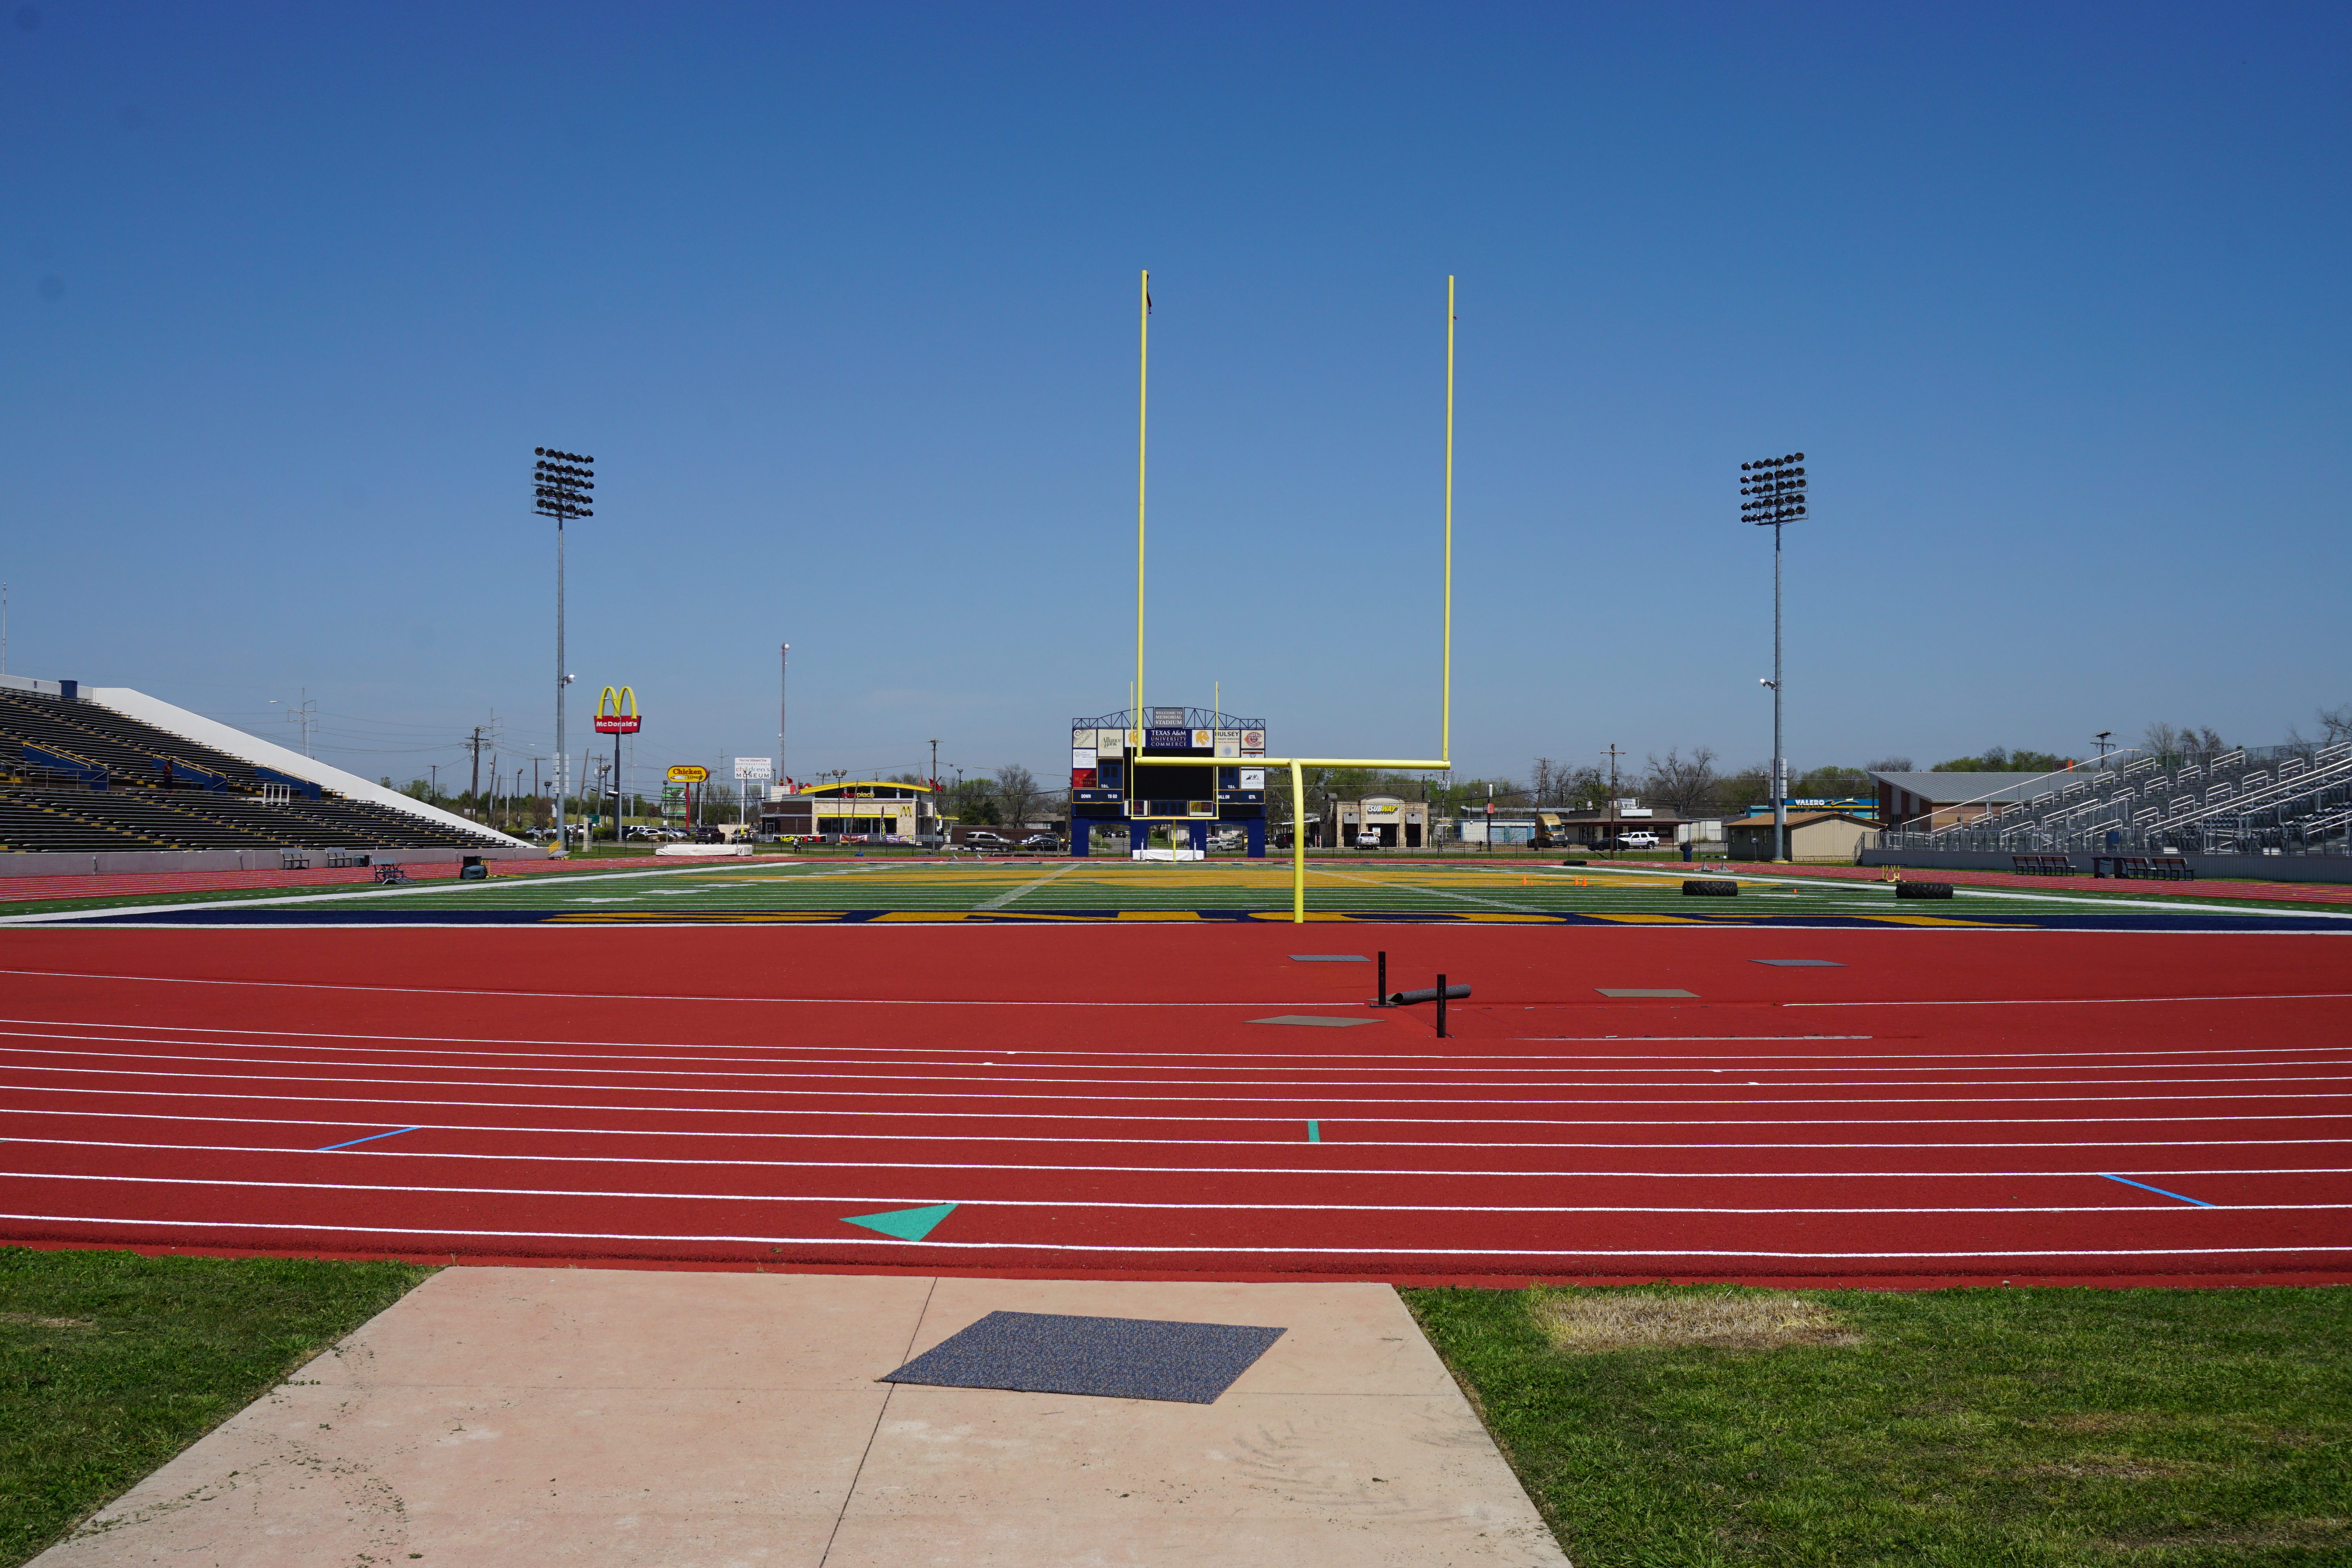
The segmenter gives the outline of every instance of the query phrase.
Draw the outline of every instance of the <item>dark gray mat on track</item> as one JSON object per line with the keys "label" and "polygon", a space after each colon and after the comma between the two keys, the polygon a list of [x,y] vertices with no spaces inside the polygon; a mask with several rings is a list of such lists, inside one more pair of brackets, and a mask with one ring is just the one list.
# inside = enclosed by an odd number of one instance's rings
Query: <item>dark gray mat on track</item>
{"label": "dark gray mat on track", "polygon": [[1286,1331],[1283,1328],[995,1310],[878,1381],[934,1385],[1212,1404]]}

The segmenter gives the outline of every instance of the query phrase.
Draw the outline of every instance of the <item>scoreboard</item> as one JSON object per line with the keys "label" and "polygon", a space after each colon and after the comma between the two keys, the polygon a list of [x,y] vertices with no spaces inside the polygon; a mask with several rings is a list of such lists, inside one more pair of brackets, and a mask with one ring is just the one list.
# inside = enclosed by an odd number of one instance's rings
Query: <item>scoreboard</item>
{"label": "scoreboard", "polygon": [[1126,818],[1131,821],[1184,821],[1263,817],[1265,783],[1264,764],[1249,765],[1265,755],[1265,731],[1261,722],[1241,721],[1213,711],[1171,707],[1110,716],[1126,723],[1079,722],[1073,725],[1071,784],[1074,816]]}

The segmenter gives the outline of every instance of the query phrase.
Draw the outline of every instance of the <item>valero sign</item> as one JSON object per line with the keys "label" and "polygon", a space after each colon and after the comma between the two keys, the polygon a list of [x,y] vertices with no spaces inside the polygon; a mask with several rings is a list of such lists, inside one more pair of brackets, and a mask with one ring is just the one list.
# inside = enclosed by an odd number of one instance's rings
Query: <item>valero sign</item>
{"label": "valero sign", "polygon": [[691,764],[679,764],[670,766],[666,773],[668,783],[685,784],[698,784],[708,782],[710,773],[706,767]]}
{"label": "valero sign", "polygon": [[608,685],[602,691],[594,721],[595,732],[607,734],[635,733],[641,729],[641,721],[633,688],[625,686],[616,689]]}

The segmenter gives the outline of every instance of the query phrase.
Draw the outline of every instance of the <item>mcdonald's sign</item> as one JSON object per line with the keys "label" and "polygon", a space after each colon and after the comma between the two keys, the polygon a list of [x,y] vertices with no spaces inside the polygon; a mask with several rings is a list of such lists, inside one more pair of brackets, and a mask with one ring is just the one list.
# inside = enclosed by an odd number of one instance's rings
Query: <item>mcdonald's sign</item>
{"label": "mcdonald's sign", "polygon": [[593,727],[598,733],[635,733],[640,730],[642,722],[633,688],[606,686],[602,690]]}

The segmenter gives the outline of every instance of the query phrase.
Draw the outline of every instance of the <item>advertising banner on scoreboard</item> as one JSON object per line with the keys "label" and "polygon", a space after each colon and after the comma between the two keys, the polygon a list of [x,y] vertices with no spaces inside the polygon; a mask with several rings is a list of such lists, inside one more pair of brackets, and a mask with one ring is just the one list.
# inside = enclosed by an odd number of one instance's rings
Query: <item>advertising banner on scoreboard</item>
{"label": "advertising banner on scoreboard", "polygon": [[1261,730],[1244,730],[1240,732],[1240,750],[1243,756],[1264,755],[1265,752],[1265,732]]}
{"label": "advertising banner on scoreboard", "polygon": [[1154,727],[1148,731],[1145,744],[1148,751],[1186,751],[1192,748],[1193,731],[1188,729]]}

